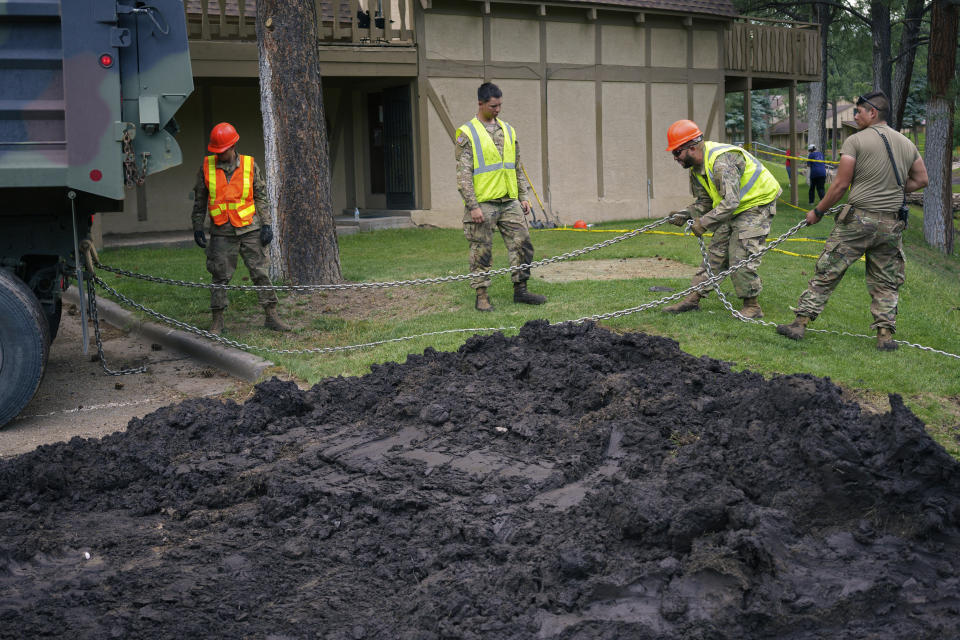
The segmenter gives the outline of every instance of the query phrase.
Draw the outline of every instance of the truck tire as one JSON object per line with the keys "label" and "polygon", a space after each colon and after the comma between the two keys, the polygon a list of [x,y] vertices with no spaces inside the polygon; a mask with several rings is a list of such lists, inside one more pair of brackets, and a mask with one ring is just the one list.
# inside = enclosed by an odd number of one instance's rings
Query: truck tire
{"label": "truck tire", "polygon": [[50,338],[48,320],[35,296],[25,283],[6,270],[0,268],[0,428],[10,422],[32,398],[43,376],[49,353]]}

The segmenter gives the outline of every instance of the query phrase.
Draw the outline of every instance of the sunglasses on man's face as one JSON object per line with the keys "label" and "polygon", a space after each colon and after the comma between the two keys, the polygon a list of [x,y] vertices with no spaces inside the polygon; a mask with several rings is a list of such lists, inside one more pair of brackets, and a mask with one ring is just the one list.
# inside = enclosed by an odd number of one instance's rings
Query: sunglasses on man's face
{"label": "sunglasses on man's face", "polygon": [[[857,104],[864,103],[868,105],[879,112],[881,111],[877,106],[862,96],[859,96],[856,102]],[[853,112],[855,116],[862,111],[866,111],[862,107],[860,108],[854,108]]]}
{"label": "sunglasses on man's face", "polygon": [[684,151],[691,149],[694,145],[686,145],[684,146],[683,146],[673,150],[672,153],[675,158],[678,157]]}

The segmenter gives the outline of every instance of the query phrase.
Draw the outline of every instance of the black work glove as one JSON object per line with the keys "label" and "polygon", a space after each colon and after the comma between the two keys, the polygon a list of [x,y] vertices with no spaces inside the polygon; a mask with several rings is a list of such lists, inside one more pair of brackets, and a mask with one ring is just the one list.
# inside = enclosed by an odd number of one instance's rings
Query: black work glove
{"label": "black work glove", "polygon": [[686,225],[687,221],[691,219],[691,216],[685,211],[676,211],[671,213],[671,217],[668,221],[669,223],[679,227],[682,227]]}
{"label": "black work glove", "polygon": [[194,239],[196,244],[201,248],[206,248],[207,244],[205,235],[203,230],[196,230],[194,233]]}
{"label": "black work glove", "polygon": [[262,225],[260,229],[260,241],[262,246],[265,246],[271,243],[273,238],[273,234],[272,229],[270,225]]}
{"label": "black work glove", "polygon": [[691,227],[691,231],[699,238],[702,238],[703,234],[708,230],[701,224],[700,218],[694,219]]}

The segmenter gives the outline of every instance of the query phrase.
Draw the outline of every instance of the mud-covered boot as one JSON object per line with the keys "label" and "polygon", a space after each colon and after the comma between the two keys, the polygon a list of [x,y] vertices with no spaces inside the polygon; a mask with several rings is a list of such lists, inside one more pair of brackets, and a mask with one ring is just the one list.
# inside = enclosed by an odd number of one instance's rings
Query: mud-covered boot
{"label": "mud-covered boot", "polygon": [[892,351],[897,350],[899,346],[897,342],[894,341],[892,331],[888,328],[879,328],[877,332],[877,343],[876,348],[881,351]]}
{"label": "mud-covered boot", "polygon": [[532,293],[527,290],[526,282],[516,282],[514,285],[514,294],[513,299],[515,303],[538,305],[545,303],[547,300],[545,296]]}
{"label": "mud-covered boot", "polygon": [[692,292],[675,304],[664,307],[662,311],[666,313],[677,314],[692,311],[697,311],[700,309],[699,304],[702,297],[699,292]]}
{"label": "mud-covered boot", "polygon": [[280,332],[284,332],[291,331],[291,327],[281,320],[277,311],[277,305],[275,304],[264,305],[265,319],[264,326],[269,329]]}
{"label": "mud-covered boot", "polygon": [[208,331],[215,335],[220,335],[224,329],[224,311],[221,309],[214,309],[212,312],[212,322]]}
{"label": "mud-covered boot", "polygon": [[761,306],[759,305],[757,297],[742,298],[743,303],[739,314],[750,319],[758,319],[763,318],[763,312]]}
{"label": "mud-covered boot", "polygon": [[486,287],[478,287],[476,290],[476,297],[475,310],[482,312],[491,312],[495,309],[489,298]]}
{"label": "mud-covered boot", "polygon": [[777,333],[794,340],[801,340],[804,336],[806,328],[811,318],[805,316],[797,315],[793,323],[789,324],[783,324],[777,325]]}

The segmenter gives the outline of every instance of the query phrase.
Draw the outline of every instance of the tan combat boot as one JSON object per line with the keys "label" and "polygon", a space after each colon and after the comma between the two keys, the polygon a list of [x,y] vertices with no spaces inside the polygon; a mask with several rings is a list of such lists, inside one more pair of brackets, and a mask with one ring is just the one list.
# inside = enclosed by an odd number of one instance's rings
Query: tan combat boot
{"label": "tan combat boot", "polygon": [[547,300],[545,296],[532,293],[527,290],[526,282],[516,282],[514,285],[514,294],[513,299],[515,303],[520,303],[534,305],[539,305],[545,303]]}
{"label": "tan combat boot", "polygon": [[666,313],[677,314],[692,311],[697,311],[700,309],[699,304],[701,297],[702,297],[699,292],[692,292],[675,304],[664,307],[662,311]]}
{"label": "tan combat boot", "polygon": [[750,319],[759,319],[764,317],[762,309],[758,302],[757,297],[742,298],[743,304],[740,313],[743,316]]}
{"label": "tan combat boot", "polygon": [[892,336],[893,332],[887,328],[878,328],[877,335],[877,343],[876,348],[881,351],[892,351],[897,350],[899,346],[897,342],[895,342]]}
{"label": "tan combat boot", "polygon": [[265,319],[264,326],[269,329],[280,332],[284,332],[291,331],[291,327],[282,321],[277,311],[277,305],[275,304],[264,305]]}
{"label": "tan combat boot", "polygon": [[476,310],[483,312],[492,312],[494,308],[489,299],[486,287],[478,287],[476,290],[476,301],[475,306]]}
{"label": "tan combat boot", "polygon": [[777,325],[777,331],[779,334],[794,340],[801,340],[804,336],[806,327],[810,321],[810,318],[806,316],[796,315],[794,322],[790,324],[783,324]]}
{"label": "tan combat boot", "polygon": [[208,331],[213,334],[220,335],[224,329],[224,311],[221,309],[214,309],[212,312],[212,322]]}

